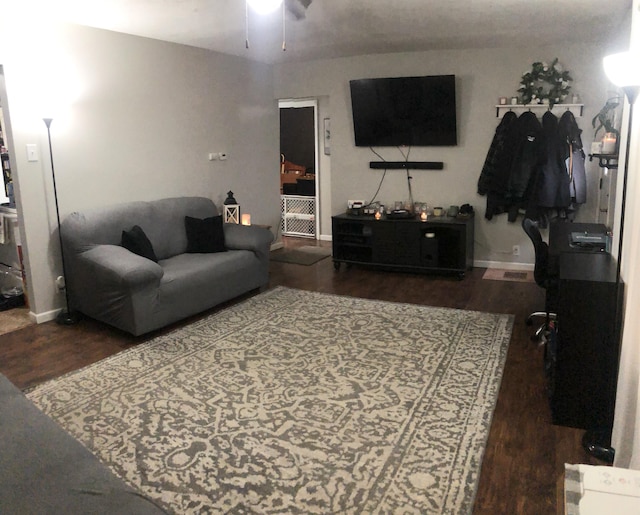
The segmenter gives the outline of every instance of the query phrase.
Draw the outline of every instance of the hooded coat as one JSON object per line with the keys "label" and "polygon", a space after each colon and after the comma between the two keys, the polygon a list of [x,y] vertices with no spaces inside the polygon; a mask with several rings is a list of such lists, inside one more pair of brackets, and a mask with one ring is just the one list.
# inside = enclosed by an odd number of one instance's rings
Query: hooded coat
{"label": "hooded coat", "polygon": [[542,127],[537,117],[533,112],[528,111],[521,114],[515,127],[516,147],[507,185],[506,199],[508,207],[508,221],[515,222],[520,208],[526,208],[532,195],[536,174],[541,160],[540,149],[541,143]]}
{"label": "hooded coat", "polygon": [[581,130],[578,126],[574,116],[570,111],[566,111],[561,117],[558,125],[559,135],[562,145],[562,155],[565,166],[566,172],[569,178],[570,196],[573,203],[578,204],[582,204],[586,203],[587,189],[586,181],[585,156],[581,139]]}
{"label": "hooded coat", "polygon": [[515,125],[518,117],[514,112],[508,111],[504,115],[496,130],[478,181],[478,194],[487,196],[485,218],[491,220],[493,215],[505,212],[505,199],[506,187],[515,149],[513,134]]}
{"label": "hooded coat", "polygon": [[569,176],[566,171],[562,140],[560,140],[558,119],[551,111],[547,111],[542,118],[542,133],[540,150],[543,157],[537,178],[532,203],[536,206],[542,208],[568,208],[571,202],[569,183]]}

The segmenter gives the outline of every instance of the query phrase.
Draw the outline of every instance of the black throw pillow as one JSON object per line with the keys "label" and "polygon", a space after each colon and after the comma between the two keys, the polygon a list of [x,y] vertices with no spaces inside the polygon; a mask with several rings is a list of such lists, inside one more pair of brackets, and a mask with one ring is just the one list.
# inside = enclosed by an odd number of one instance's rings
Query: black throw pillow
{"label": "black throw pillow", "polygon": [[130,231],[122,231],[121,244],[123,247],[136,254],[156,262],[159,262],[156,256],[151,243],[141,227],[135,224]]}
{"label": "black throw pillow", "polygon": [[185,223],[187,238],[187,253],[213,253],[226,251],[223,228],[222,216],[217,216],[201,219],[185,216]]}

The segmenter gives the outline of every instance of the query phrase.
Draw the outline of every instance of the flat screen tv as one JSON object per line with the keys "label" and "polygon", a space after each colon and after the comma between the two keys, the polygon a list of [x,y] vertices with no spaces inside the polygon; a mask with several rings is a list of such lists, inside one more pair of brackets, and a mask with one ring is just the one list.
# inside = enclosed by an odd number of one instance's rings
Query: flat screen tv
{"label": "flat screen tv", "polygon": [[434,76],[385,78],[361,79],[350,81],[353,120],[356,146],[457,146],[455,75]]}

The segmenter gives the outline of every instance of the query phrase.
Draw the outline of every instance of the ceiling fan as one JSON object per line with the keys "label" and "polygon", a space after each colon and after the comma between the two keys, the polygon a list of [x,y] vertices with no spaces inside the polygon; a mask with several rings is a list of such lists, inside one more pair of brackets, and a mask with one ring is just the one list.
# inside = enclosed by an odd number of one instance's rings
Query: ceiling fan
{"label": "ceiling fan", "polygon": [[296,20],[304,19],[306,15],[306,11],[312,2],[312,0],[285,0],[285,7],[288,12],[293,15]]}
{"label": "ceiling fan", "polygon": [[248,7],[250,7],[259,14],[268,14],[283,6],[282,14],[283,32],[282,50],[286,51],[286,31],[285,12],[290,13],[296,21],[300,21],[306,17],[306,10],[314,0],[246,0],[245,19],[245,46],[249,50],[249,22]]}
{"label": "ceiling fan", "polygon": [[[284,4],[285,10],[291,14],[296,20],[304,19],[306,14],[306,10],[313,0],[284,0]],[[254,11],[260,14],[267,14],[276,10],[283,4],[283,0],[247,0],[248,5],[250,5]]]}

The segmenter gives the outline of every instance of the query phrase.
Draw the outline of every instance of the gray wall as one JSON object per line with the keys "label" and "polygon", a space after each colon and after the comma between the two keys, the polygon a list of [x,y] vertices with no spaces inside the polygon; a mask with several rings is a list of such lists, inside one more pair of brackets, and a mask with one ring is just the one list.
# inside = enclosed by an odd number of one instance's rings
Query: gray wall
{"label": "gray wall", "polygon": [[[329,226],[329,216],[345,211],[348,199],[371,200],[383,172],[368,169],[368,162],[379,159],[368,149],[355,146],[352,125],[349,80],[370,77],[455,74],[457,78],[458,147],[416,147],[411,149],[410,160],[425,161],[443,161],[446,167],[441,171],[412,171],[414,200],[442,206],[471,203],[477,212],[475,255],[478,264],[500,266],[505,263],[516,268],[533,263],[533,248],[518,223],[508,223],[504,214],[489,221],[484,220],[485,198],[476,194],[477,181],[497,124],[495,105],[499,97],[515,95],[521,76],[535,60],[552,60],[556,55],[573,76],[573,91],[579,94],[585,105],[584,115],[577,120],[583,131],[583,141],[588,152],[593,134],[591,119],[604,103],[611,88],[602,71],[602,57],[611,51],[613,43],[609,45],[591,43],[529,48],[458,50],[363,56],[275,66],[275,95],[281,98],[327,96],[330,100],[330,110],[323,115],[330,116],[332,132],[330,205],[323,201],[323,235]],[[404,171],[389,171],[378,198],[385,202],[408,199],[407,181]],[[596,164],[588,162],[589,202],[580,209],[579,220],[595,220],[597,195],[598,171]],[[377,151],[388,161],[403,160],[399,149],[379,147]],[[512,256],[512,245],[521,245],[521,257]]]}
{"label": "gray wall", "polygon": [[[12,34],[10,50],[3,46],[0,63],[4,65],[13,141],[19,209],[27,257],[28,285],[31,310],[43,321],[63,303],[54,286],[54,278],[61,274],[46,129],[39,101],[60,86],[58,101],[71,91],[77,94],[58,112],[51,126],[56,176],[62,218],[72,211],[132,200],[155,199],[170,196],[197,195],[211,197],[220,207],[228,190],[233,190],[243,212],[251,213],[253,222],[277,227],[279,216],[278,106],[271,89],[272,75],[268,66],[199,49],[95,29],[63,24],[50,26],[50,30],[21,31]],[[41,158],[38,162],[26,162],[25,144],[37,143]],[[208,161],[208,152],[227,152],[228,161]],[[4,20],[3,35],[9,33],[10,20]]]}
{"label": "gray wall", "polygon": [[[254,222],[277,227],[279,218],[278,179],[278,99],[318,98],[320,135],[324,118],[332,118],[331,157],[319,152],[320,238],[330,239],[330,215],[344,211],[348,198],[369,199],[375,191],[381,174],[367,168],[374,154],[353,144],[348,82],[351,78],[452,73],[458,77],[459,146],[452,148],[413,148],[410,159],[444,161],[446,170],[414,172],[414,198],[435,205],[470,203],[476,207],[476,258],[480,264],[532,264],[532,251],[519,226],[499,217],[488,223],[482,217],[485,199],[476,194],[477,179],[497,123],[494,106],[499,96],[511,96],[533,61],[557,57],[573,73],[575,90],[587,106],[580,121],[586,146],[592,138],[591,119],[603,103],[610,87],[601,70],[601,56],[628,45],[628,30],[622,29],[616,42],[587,42],[526,48],[456,50],[368,56],[270,66],[189,47],[67,24],[20,25],[6,15],[0,19],[0,64],[4,65],[9,113],[14,140],[11,150],[17,181],[16,187],[28,275],[28,290],[32,312],[42,321],[63,304],[53,281],[61,272],[46,133],[42,118],[46,113],[40,101],[52,95],[59,110],[51,127],[62,217],[75,210],[135,199],[153,199],[173,195],[205,195],[220,204],[230,188]],[[407,198],[407,190],[403,172],[390,172],[379,197],[387,201]],[[590,200],[580,214],[580,219],[594,220],[597,176],[595,166],[589,165]],[[41,160],[27,163],[25,144],[36,143]],[[208,152],[228,152],[228,162],[207,161]],[[381,150],[387,160],[398,160],[402,157],[395,148]],[[510,255],[513,244],[522,244],[522,256],[516,259]]]}

